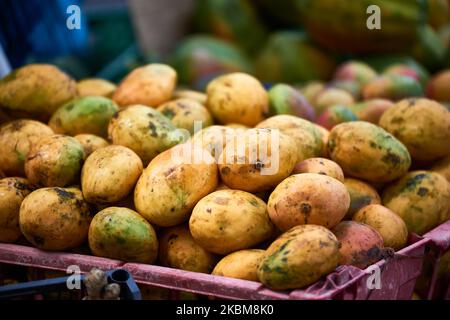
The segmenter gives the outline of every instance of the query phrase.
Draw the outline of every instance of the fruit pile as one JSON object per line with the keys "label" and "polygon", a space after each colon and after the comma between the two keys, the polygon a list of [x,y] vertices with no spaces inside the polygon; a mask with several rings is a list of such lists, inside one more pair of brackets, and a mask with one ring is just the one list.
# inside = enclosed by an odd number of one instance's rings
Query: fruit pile
{"label": "fruit pile", "polygon": [[296,86],[278,83],[267,89],[254,77],[245,73],[230,73],[211,79],[205,93],[177,88],[178,74],[169,65],[151,64],[135,69],[117,85],[101,79],[77,81],[51,65],[26,65],[0,80],[0,171],[0,242],[25,244],[52,251],[89,252],[93,255],[261,282],[271,289],[291,289],[306,287],[343,264],[364,268],[407,245],[408,233],[422,234],[450,218],[450,113],[447,106],[450,101],[450,70],[445,70],[428,79],[419,68],[408,65],[392,65],[380,74],[363,62],[349,61],[337,67],[332,80],[326,83],[315,81]]}

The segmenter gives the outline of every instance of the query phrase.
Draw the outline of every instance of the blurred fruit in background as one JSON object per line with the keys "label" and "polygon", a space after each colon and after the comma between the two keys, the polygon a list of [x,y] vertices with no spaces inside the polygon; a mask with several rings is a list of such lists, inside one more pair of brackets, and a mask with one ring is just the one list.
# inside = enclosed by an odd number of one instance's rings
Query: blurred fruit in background
{"label": "blurred fruit in background", "polygon": [[[298,0],[297,4],[301,12],[301,16],[308,34],[318,43],[329,50],[345,53],[391,52],[405,50],[416,38],[416,28],[425,22],[424,7],[425,1],[393,0],[388,1],[382,0],[359,1],[337,0]],[[367,8],[372,5],[380,7],[381,17],[381,29],[370,30],[367,26]]]}
{"label": "blurred fruit in background", "polygon": [[305,33],[292,31],[280,31],[272,34],[260,53],[256,61],[256,74],[262,81],[275,82],[279,82],[283,81],[292,83],[313,80],[325,80],[330,78],[336,65],[335,59],[330,55],[313,45]]}
{"label": "blurred fruit in background", "polygon": [[218,37],[238,44],[248,52],[255,52],[259,47],[266,35],[264,25],[257,14],[254,8],[249,1],[243,0],[197,0],[194,12],[194,26],[200,32],[208,32]]}
{"label": "blurred fruit in background", "polygon": [[241,50],[234,45],[211,36],[201,35],[194,35],[183,40],[175,50],[170,59],[171,63],[177,71],[180,83],[188,84],[197,89],[204,89],[207,83],[213,78],[225,73],[241,71],[248,73],[252,72],[252,66],[249,60]]}

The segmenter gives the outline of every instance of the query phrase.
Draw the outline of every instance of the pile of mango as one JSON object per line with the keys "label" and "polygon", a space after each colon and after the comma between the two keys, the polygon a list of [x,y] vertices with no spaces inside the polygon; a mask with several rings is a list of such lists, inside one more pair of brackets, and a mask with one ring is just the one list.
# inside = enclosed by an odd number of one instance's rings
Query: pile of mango
{"label": "pile of mango", "polygon": [[151,64],[135,69],[117,85],[102,79],[75,80],[54,66],[37,64],[22,67],[0,80],[0,146],[0,242],[33,245],[43,250],[77,252],[126,261],[160,265],[178,269],[261,282],[271,289],[292,289],[307,287],[343,264],[364,268],[406,246],[409,234],[423,234],[450,218],[450,70],[443,70],[430,78],[419,68],[408,65],[392,65],[380,73],[361,61],[347,61],[336,68],[330,82],[306,82],[299,86],[277,83],[266,89],[256,77],[235,71],[212,79],[204,92],[178,88],[178,75],[172,67],[162,64]]}

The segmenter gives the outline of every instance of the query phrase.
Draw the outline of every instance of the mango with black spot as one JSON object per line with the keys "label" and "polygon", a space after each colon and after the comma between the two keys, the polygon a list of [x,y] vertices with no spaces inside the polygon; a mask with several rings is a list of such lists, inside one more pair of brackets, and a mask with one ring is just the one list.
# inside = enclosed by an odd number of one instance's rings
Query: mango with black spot
{"label": "mango with black spot", "polygon": [[339,243],[333,233],[324,227],[315,225],[301,225],[293,228],[283,234],[271,244],[264,254],[263,258],[258,268],[258,278],[264,285],[272,289],[279,290],[302,288],[311,284],[333,271],[337,266],[340,259],[339,247]]}
{"label": "mango with black spot", "polygon": [[331,229],[343,219],[350,205],[350,196],[343,183],[335,179],[325,175],[314,173],[303,173],[293,175],[282,181],[270,195],[268,203],[268,210],[270,218],[275,225],[282,231],[286,231],[293,227],[298,225],[309,224],[321,225]]}
{"label": "mango with black spot", "polygon": [[0,144],[2,147],[2,155],[0,158],[0,169],[8,176],[25,176],[24,164],[29,152],[35,144],[36,144],[43,138],[54,134],[53,133],[52,129],[46,125],[40,122],[32,120],[20,119],[22,120],[16,120],[3,124],[0,128]]}
{"label": "mango with black spot", "polygon": [[370,226],[365,224],[353,221],[343,221],[331,230],[341,244],[340,251],[341,258],[339,262],[340,265],[351,265],[363,269],[383,258],[384,253],[383,246],[383,239],[379,232]]}
{"label": "mango with black spot", "polygon": [[35,246],[43,250],[58,251],[73,249],[81,245],[87,238],[89,226],[92,218],[89,206],[83,198],[81,190],[74,188],[65,188],[53,187],[51,188],[41,188],[30,193],[23,201],[20,208],[19,222],[21,231],[27,240]]}
{"label": "mango with black spot", "polygon": [[295,141],[288,136],[271,129],[251,129],[246,131],[243,135],[235,135],[234,140],[228,141],[223,151],[218,160],[220,176],[223,183],[233,189],[237,189],[252,192],[260,192],[273,189],[277,184],[290,175],[296,163],[297,157]]}
{"label": "mango with black spot", "polygon": [[119,107],[111,100],[105,97],[97,96],[86,96],[71,101],[57,109],[49,121],[49,125],[55,133],[61,134],[65,134],[73,136],[78,134],[87,133],[98,135],[104,138],[107,137],[108,132],[107,131],[109,122],[114,114],[119,110]]}
{"label": "mango with black spot", "polygon": [[437,173],[429,171],[412,171],[407,174],[384,190],[382,197],[383,204],[401,217],[406,223],[409,232],[413,232],[420,235],[432,229],[449,218],[450,206],[450,186],[447,180],[441,175]]}
{"label": "mango with black spot", "polygon": [[266,250],[256,249],[247,249],[245,250],[240,250],[232,253],[226,256],[219,261],[212,272],[212,275],[222,276],[227,277],[245,280],[254,281],[259,281],[257,273],[257,270]]}
{"label": "mango with black spot", "polygon": [[25,172],[28,179],[33,185],[40,187],[49,187],[56,186],[63,187],[72,185],[78,182],[80,173],[82,167],[84,156],[84,150],[82,145],[75,138],[63,135],[52,135],[41,139],[36,145],[35,144],[25,160]]}
{"label": "mango with black spot", "polygon": [[143,170],[143,165],[141,159],[131,150],[123,146],[111,145],[97,150],[88,157],[82,169],[81,176],[81,184],[83,195],[88,202],[92,203],[101,204],[114,203],[126,197],[131,192]]}
{"label": "mango with black spot", "polygon": [[108,129],[109,138],[113,144],[125,146],[129,148],[139,155],[144,165],[145,166],[158,154],[187,139],[164,115],[152,108],[142,105],[134,105],[120,111],[114,115],[109,124]]}
{"label": "mango with black spot", "polygon": [[227,189],[211,193],[200,200],[193,209],[189,222],[189,227],[194,240],[208,251],[219,254],[227,254],[238,250],[250,248],[270,238],[274,233],[274,227],[268,216],[266,205],[261,199],[249,193],[243,191]]}
{"label": "mango with black spot", "polygon": [[297,152],[297,162],[313,157],[318,157],[322,155],[323,151],[323,145],[321,132],[316,125],[309,121],[301,118],[290,115],[278,115],[269,118],[259,123],[255,128],[260,128],[276,129],[280,131],[280,133],[287,135],[295,140]]}
{"label": "mango with black spot", "polygon": [[405,174],[408,170],[411,164],[411,157],[406,147],[392,135],[378,126],[367,122],[358,121],[339,124],[331,130],[328,143],[328,149],[331,159],[339,164],[344,171],[345,174],[371,182],[384,182],[391,181]]}
{"label": "mango with black spot", "polygon": [[154,229],[145,219],[136,212],[127,208],[115,207],[109,207],[97,213],[93,219],[89,228],[89,245],[93,255],[122,260],[128,262],[152,263],[156,260],[158,252],[158,240]]}
{"label": "mango with black spot", "polygon": [[155,158],[143,172],[136,185],[134,193],[134,200],[137,211],[151,223],[159,226],[168,227],[177,225],[185,221],[189,218],[190,212],[199,200],[214,190],[218,183],[218,177],[217,166],[213,157],[205,150],[190,143],[186,143],[175,147],[162,153]]}
{"label": "mango with black spot", "polygon": [[360,209],[368,205],[373,204],[381,204],[381,199],[377,191],[374,187],[367,183],[360,180],[355,179],[351,178],[345,178],[344,184],[348,191],[350,196],[350,206],[344,219],[351,219],[356,212]]}
{"label": "mango with black spot", "polygon": [[402,248],[407,244],[408,234],[408,230],[406,224],[399,216],[389,209],[379,204],[371,204],[362,208],[353,216],[352,220],[366,224],[377,230],[383,239],[384,246],[398,250]]}
{"label": "mango with black spot", "polygon": [[0,242],[12,243],[18,240],[22,235],[19,225],[19,213],[21,204],[24,198],[32,191],[32,187],[26,179],[17,177],[10,177],[8,178],[4,178],[0,180]]}
{"label": "mango with black spot", "polygon": [[80,134],[73,137],[78,140],[83,147],[85,158],[85,159],[92,153],[98,149],[105,147],[109,145],[109,142],[101,137],[98,136],[93,134]]}
{"label": "mango with black spot", "polygon": [[195,242],[191,234],[187,225],[181,225],[163,230],[159,238],[159,259],[162,265],[173,268],[189,271],[205,273],[210,273],[214,267],[218,260],[218,256],[205,250],[205,249]]}
{"label": "mango with black spot", "polygon": [[198,102],[192,99],[182,98],[183,99],[178,99],[167,102],[159,106],[157,109],[159,111],[165,116],[178,128],[188,130],[190,134],[193,134],[196,127],[194,125],[196,124],[199,129],[205,128],[211,126],[213,123],[212,117],[208,110],[204,106]]}
{"label": "mango with black spot", "polygon": [[380,120],[380,126],[392,134],[407,147],[413,159],[418,160],[436,160],[450,154],[450,112],[442,105],[432,100],[411,98],[400,101],[394,106],[385,112]]}
{"label": "mango with black spot", "polygon": [[7,109],[20,112],[24,112],[36,118],[48,120],[52,113],[63,104],[77,97],[77,93],[76,82],[65,73],[55,66],[46,64],[29,64],[13,71],[7,76],[0,80],[0,105]]}

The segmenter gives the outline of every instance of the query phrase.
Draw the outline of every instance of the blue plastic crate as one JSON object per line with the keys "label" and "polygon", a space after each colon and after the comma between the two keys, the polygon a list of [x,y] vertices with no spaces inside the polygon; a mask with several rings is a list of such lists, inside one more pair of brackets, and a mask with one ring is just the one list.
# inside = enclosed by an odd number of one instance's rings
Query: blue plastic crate
{"label": "blue plastic crate", "polygon": [[[49,279],[16,284],[8,285],[0,287],[0,300],[25,299],[37,299],[44,300],[50,297],[52,299],[80,299],[84,296],[84,284],[81,290],[71,289],[70,291],[67,287],[67,279],[70,277],[61,277],[59,278]],[[106,271],[108,283],[117,283],[121,288],[120,298],[124,300],[141,300],[141,294],[137,285],[129,272],[122,269]],[[84,282],[85,275],[81,275],[81,280],[83,284]]]}

